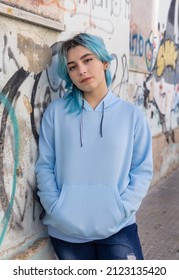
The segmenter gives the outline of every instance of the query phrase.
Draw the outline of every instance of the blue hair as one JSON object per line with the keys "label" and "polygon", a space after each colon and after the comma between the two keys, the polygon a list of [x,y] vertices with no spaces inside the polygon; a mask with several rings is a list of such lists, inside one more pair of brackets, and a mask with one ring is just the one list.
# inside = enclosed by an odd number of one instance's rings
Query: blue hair
{"label": "blue hair", "polygon": [[[101,62],[105,62],[110,63],[113,59],[112,55],[110,55],[106,49],[104,42],[102,38],[97,36],[85,33],[79,33],[71,39],[62,42],[59,49],[59,63],[58,67],[57,72],[60,78],[65,81],[65,88],[66,92],[65,96],[66,102],[66,107],[68,107],[70,113],[77,112],[81,112],[82,108],[82,92],[73,84],[71,79],[69,76],[67,69],[67,56],[68,50],[75,47],[80,45],[90,50]],[[109,69],[108,67],[105,71],[106,84],[107,84],[108,88],[112,81],[111,74]]]}

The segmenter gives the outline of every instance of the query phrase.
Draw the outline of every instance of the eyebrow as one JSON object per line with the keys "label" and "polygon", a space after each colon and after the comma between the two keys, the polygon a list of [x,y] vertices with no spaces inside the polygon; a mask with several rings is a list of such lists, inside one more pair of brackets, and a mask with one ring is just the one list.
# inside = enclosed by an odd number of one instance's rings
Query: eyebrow
{"label": "eyebrow", "polygon": [[[90,55],[94,56],[94,54],[92,53],[87,53],[83,55],[80,57],[80,61],[81,60],[86,57],[88,56],[92,56]],[[70,61],[66,63],[68,64],[66,65],[72,64],[70,63],[75,63],[75,61]]]}

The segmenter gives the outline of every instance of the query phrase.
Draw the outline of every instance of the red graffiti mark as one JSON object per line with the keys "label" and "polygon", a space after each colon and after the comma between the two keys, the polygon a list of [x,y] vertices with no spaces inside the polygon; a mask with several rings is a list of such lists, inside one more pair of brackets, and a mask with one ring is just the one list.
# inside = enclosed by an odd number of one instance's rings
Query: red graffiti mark
{"label": "red graffiti mark", "polygon": [[75,0],[68,0],[68,7],[71,7],[69,8],[68,8],[61,3],[63,1],[59,0],[14,0],[12,1],[6,1],[21,7],[22,7],[26,8],[30,6],[35,7],[33,6],[38,7],[43,6],[45,7],[52,6],[52,5],[57,7],[59,9],[66,12],[76,12],[76,4]]}
{"label": "red graffiti mark", "polygon": [[47,0],[49,1],[45,0],[37,0],[35,1],[37,6],[47,6],[54,5],[58,7],[60,9],[67,12],[75,12],[76,10],[76,5],[75,0],[71,0],[67,2],[69,3],[67,4],[71,4],[69,2],[71,2],[72,6],[72,8],[66,8],[66,7],[62,5],[60,0],[49,0],[51,1]]}

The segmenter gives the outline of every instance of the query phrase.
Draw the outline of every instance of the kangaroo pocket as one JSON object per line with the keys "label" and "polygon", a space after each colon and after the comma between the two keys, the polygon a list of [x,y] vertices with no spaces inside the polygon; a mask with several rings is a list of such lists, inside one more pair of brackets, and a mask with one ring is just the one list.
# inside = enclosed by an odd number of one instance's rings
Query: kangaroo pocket
{"label": "kangaroo pocket", "polygon": [[69,236],[78,237],[89,239],[95,239],[104,238],[114,233],[116,228],[117,228],[124,218],[125,214],[123,206],[120,197],[119,191],[117,186],[95,185],[63,185],[61,193],[58,202],[55,207],[53,211],[52,216],[56,222],[60,231]]}

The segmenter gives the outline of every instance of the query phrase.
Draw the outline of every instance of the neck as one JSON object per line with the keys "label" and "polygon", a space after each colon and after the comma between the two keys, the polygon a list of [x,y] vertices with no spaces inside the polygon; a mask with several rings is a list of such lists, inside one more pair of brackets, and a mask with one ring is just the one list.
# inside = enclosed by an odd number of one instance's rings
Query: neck
{"label": "neck", "polygon": [[107,90],[102,93],[83,93],[83,97],[90,105],[94,110],[97,106],[106,95],[107,95],[108,89],[105,89]]}

